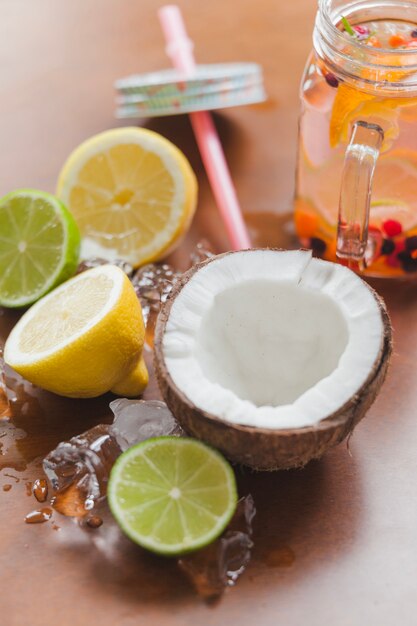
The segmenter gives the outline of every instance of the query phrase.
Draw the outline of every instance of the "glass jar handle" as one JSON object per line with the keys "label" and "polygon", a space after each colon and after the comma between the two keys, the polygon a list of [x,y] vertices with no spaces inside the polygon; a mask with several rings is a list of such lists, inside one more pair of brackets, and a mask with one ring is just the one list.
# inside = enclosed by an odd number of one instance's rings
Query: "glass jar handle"
{"label": "glass jar handle", "polygon": [[370,202],[373,176],[384,134],[380,126],[362,121],[357,121],[353,126],[352,135],[346,151],[340,191],[337,243],[337,257],[354,261],[363,264],[367,245]]}

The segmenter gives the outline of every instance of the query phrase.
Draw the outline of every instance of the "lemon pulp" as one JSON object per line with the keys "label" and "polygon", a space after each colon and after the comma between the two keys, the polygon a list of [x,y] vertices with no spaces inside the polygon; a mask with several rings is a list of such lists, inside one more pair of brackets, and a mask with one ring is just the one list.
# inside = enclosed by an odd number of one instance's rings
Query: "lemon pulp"
{"label": "lemon pulp", "polygon": [[121,128],[107,131],[91,138],[82,144],[70,155],[59,176],[57,195],[66,202],[74,216],[83,236],[82,257],[98,256],[111,261],[121,257],[136,266],[161,258],[174,248],[188,229],[196,207],[197,183],[193,172],[185,156],[170,142],[156,133],[145,129],[133,128]]}
{"label": "lemon pulp", "polygon": [[142,351],[144,340],[144,326],[140,304],[133,287],[126,275],[117,266],[105,265],[88,271],[66,282],[37,303],[23,315],[12,331],[5,344],[4,357],[8,364],[32,383],[61,395],[73,397],[94,397],[111,390],[131,396],[137,396],[143,391],[148,381],[148,374],[142,358]]}

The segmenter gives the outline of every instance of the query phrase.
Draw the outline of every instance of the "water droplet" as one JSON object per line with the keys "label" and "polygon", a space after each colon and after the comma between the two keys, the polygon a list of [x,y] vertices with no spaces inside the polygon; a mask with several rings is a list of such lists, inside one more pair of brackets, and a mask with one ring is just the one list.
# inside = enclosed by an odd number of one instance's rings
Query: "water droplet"
{"label": "water droplet", "polygon": [[90,497],[85,500],[84,507],[87,511],[92,510],[94,507],[94,499]]}
{"label": "water droplet", "polygon": [[36,479],[33,485],[33,494],[38,501],[39,502],[45,502],[47,498],[48,494],[48,488],[47,481],[44,479]]}
{"label": "water droplet", "polygon": [[39,510],[35,510],[30,512],[25,518],[25,523],[32,524],[43,523],[47,521],[51,518],[52,514],[52,508],[46,507]]}

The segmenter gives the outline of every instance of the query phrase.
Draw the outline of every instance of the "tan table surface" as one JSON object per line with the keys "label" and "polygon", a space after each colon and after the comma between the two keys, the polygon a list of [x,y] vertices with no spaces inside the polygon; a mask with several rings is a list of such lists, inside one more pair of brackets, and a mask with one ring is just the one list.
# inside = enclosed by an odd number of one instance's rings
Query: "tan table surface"
{"label": "tan table surface", "polygon": [[[389,306],[395,330],[395,352],[391,372],[379,398],[346,447],[345,443],[303,470],[264,475],[246,473],[241,484],[253,492],[258,510],[253,559],[247,572],[215,608],[202,604],[169,564],[138,556],[138,563],[127,572],[89,550],[62,539],[66,526],[56,515],[57,531],[51,523],[31,527],[23,523],[24,515],[37,505],[33,497],[26,494],[27,483],[40,475],[40,457],[57,443],[108,417],[107,398],[91,402],[61,401],[43,392],[33,399],[21,389],[12,424],[0,425],[0,485],[12,484],[11,491],[0,491],[0,625],[5,626],[59,626],[213,625],[228,624],[274,626],[416,625],[417,547],[417,436],[415,366],[417,359],[417,293],[415,285],[376,284]],[[155,0],[0,0],[0,135],[1,139],[0,194],[26,185],[53,191],[59,168],[70,150],[87,136],[117,125],[113,118],[113,79],[135,72],[167,67],[156,11],[160,3]],[[266,105],[227,110],[217,117],[218,126],[255,243],[277,246],[289,242],[282,229],[292,201],[299,79],[310,45],[315,3],[311,0],[210,0],[181,0],[191,35],[196,42],[200,62],[252,60],[264,65],[269,101]],[[147,124],[175,141],[188,155],[200,179],[200,204],[193,228],[175,262],[183,265],[189,250],[201,236],[207,236],[221,252],[227,245],[186,117],[155,120]],[[13,322],[13,315],[0,313],[2,337]],[[158,393],[152,385],[148,397]]]}

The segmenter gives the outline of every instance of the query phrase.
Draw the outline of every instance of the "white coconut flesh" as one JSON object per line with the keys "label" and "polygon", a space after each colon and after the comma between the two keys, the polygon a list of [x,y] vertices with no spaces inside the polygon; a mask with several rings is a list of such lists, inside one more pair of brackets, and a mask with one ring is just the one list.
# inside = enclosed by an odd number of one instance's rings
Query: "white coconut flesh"
{"label": "white coconut flesh", "polygon": [[230,423],[270,429],[287,429],[311,426],[336,412],[358,392],[378,362],[383,345],[384,329],[379,305],[372,292],[360,278],[347,268],[314,258],[306,251],[250,250],[218,257],[195,272],[177,295],[172,305],[164,332],[162,347],[166,369],[174,384],[195,407]]}

